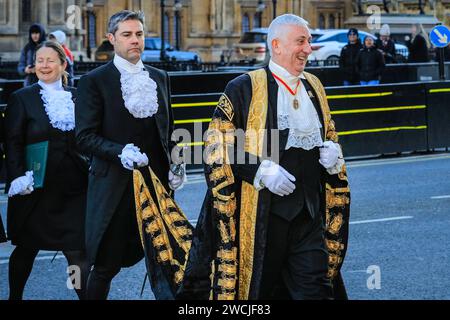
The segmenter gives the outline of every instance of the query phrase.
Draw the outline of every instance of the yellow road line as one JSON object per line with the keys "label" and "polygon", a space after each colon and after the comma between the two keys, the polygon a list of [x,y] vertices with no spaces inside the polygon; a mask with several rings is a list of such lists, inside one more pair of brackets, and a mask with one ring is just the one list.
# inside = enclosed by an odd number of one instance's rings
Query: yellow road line
{"label": "yellow road line", "polygon": [[384,96],[391,95],[394,93],[392,92],[381,92],[379,93],[372,93],[358,94],[354,94],[334,95],[329,95],[327,96],[328,100],[336,99],[355,98],[360,98],[375,97],[379,97]]}
{"label": "yellow road line", "polygon": [[450,92],[450,88],[444,88],[440,89],[431,89],[430,88],[429,93],[435,93],[446,92]]}
{"label": "yellow road line", "polygon": [[210,122],[211,120],[211,118],[204,118],[202,119],[194,119],[176,120],[175,119],[174,124],[180,124],[195,123],[199,123]]}
{"label": "yellow road line", "polygon": [[212,106],[216,106],[218,102],[219,101],[214,101],[212,102],[205,102],[187,103],[180,103],[172,104],[172,108],[192,107]]}
{"label": "yellow road line", "polygon": [[404,106],[394,107],[374,108],[367,108],[359,109],[345,110],[331,111],[332,116],[333,115],[338,114],[350,114],[357,113],[378,112],[392,111],[401,110],[405,110],[420,109],[424,109],[428,106],[424,105],[418,105],[414,106]]}
{"label": "yellow road line", "polygon": [[180,143],[176,145],[182,147],[188,146],[186,147],[197,146],[203,146],[204,144],[204,142],[192,142],[190,143]]}
{"label": "yellow road line", "polygon": [[369,133],[384,132],[390,131],[411,130],[423,130],[427,128],[426,124],[421,126],[407,126],[391,127],[383,128],[365,129],[361,130],[345,131],[338,132],[339,137],[340,136],[347,135],[361,134],[365,133]]}

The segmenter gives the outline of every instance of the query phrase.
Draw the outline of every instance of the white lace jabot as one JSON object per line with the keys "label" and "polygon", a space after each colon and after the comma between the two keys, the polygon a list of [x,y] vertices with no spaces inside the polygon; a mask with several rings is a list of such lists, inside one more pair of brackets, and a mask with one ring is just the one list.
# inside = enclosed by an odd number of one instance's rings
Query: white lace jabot
{"label": "white lace jabot", "polygon": [[158,108],[157,85],[155,81],[151,79],[141,60],[136,64],[131,63],[116,54],[113,62],[121,74],[121,79],[120,77],[122,94],[125,104],[125,106],[132,115],[136,118],[145,118],[153,116],[157,112]]}
{"label": "white lace jabot", "polygon": [[75,129],[75,124],[74,103],[72,99],[72,93],[64,90],[61,79],[50,84],[39,81],[38,83],[42,88],[40,91],[45,110],[50,120],[50,124],[55,128],[64,131],[69,131]]}
{"label": "white lace jabot", "polygon": [[[278,80],[276,80],[279,86],[277,100],[277,117],[279,130],[289,129],[289,134],[287,143],[285,149],[292,147],[301,148],[305,150],[310,150],[315,147],[322,146],[323,142],[321,136],[320,129],[322,126],[315,108],[304,87],[301,82],[294,97]],[[269,69],[286,83],[292,89],[294,90],[299,80],[305,78],[303,74],[297,77],[291,74],[284,68],[270,60],[269,65]],[[293,103],[295,97],[299,102],[299,108],[294,110]]]}

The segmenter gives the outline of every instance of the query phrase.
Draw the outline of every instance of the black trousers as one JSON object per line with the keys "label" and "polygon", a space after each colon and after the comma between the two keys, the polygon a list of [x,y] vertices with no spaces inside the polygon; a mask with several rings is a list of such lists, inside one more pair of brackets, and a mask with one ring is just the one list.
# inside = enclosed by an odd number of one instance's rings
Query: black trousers
{"label": "black trousers", "polygon": [[89,275],[87,287],[87,299],[94,300],[105,300],[108,296],[112,279],[118,274],[123,266],[130,266],[136,263],[142,259],[144,255],[137,224],[133,190],[132,181],[127,188],[120,202],[116,211],[111,220],[99,246],[98,253],[93,267]]}
{"label": "black trousers", "polygon": [[260,291],[260,299],[279,299],[312,300],[330,299],[332,295],[332,289],[330,281],[327,277],[328,265],[328,256],[324,239],[324,228],[321,215],[316,213],[313,219],[305,209],[290,222],[272,213],[269,214],[269,218],[267,240]]}

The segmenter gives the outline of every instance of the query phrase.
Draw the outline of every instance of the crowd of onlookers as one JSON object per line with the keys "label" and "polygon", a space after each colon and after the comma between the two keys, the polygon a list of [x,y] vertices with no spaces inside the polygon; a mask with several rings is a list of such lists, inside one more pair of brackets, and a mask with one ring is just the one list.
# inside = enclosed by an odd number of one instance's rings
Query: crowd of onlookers
{"label": "crowd of onlookers", "polygon": [[[344,85],[374,85],[379,84],[385,64],[397,62],[397,55],[394,41],[390,37],[390,29],[389,25],[385,24],[380,28],[379,37],[375,42],[371,37],[365,37],[364,43],[362,43],[357,29],[352,28],[347,32],[348,44],[342,48],[339,65],[343,73],[344,81]],[[409,52],[407,62],[413,63],[426,62],[430,62],[429,51],[430,45],[428,37],[422,25],[418,24],[411,27],[411,36],[405,36],[405,42]],[[445,54],[449,55],[449,50],[447,46]]]}
{"label": "crowd of onlookers", "polygon": [[[390,38],[390,29],[389,25],[385,24],[380,28],[379,37],[376,41],[370,37],[365,37],[362,43],[359,35],[358,30],[354,28],[350,28],[347,34],[348,40],[348,44],[343,47],[339,61],[339,66],[343,73],[344,85],[374,85],[379,84],[385,65],[397,62],[397,55],[394,41]],[[46,40],[46,32],[40,24],[33,24],[29,30],[29,40],[21,52],[18,68],[19,74],[25,77],[25,87],[38,81],[35,72],[35,50],[38,45]],[[405,42],[409,52],[407,62],[426,62],[430,61],[429,52],[430,45],[428,36],[421,24],[412,25],[411,36],[405,36]],[[68,81],[68,85],[73,86],[73,70],[74,56],[70,50],[66,45],[66,34],[60,29],[49,34],[48,39],[59,43],[63,48],[67,57],[67,67],[66,71],[69,75]],[[447,46],[445,49],[445,60],[450,60],[450,50]]]}
{"label": "crowd of onlookers", "polygon": [[[18,71],[20,75],[25,77],[25,86],[28,86],[39,81],[36,75],[35,64],[35,55],[37,46],[47,40],[46,31],[42,25],[36,23],[30,26],[28,42],[22,50],[20,56],[18,67]],[[48,40],[58,42],[63,48],[67,58],[67,67],[65,71],[69,74],[68,83],[69,86],[73,86],[73,69],[74,57],[71,51],[66,45],[66,34],[61,30],[57,30],[50,33],[48,37]]]}

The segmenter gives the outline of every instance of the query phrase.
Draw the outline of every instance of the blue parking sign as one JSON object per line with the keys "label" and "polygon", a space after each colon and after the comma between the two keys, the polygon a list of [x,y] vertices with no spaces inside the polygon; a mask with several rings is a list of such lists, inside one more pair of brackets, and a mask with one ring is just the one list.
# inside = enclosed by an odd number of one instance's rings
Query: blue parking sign
{"label": "blue parking sign", "polygon": [[430,35],[430,40],[432,44],[436,47],[441,48],[446,47],[450,42],[450,31],[446,26],[442,25],[438,25],[431,30]]}

